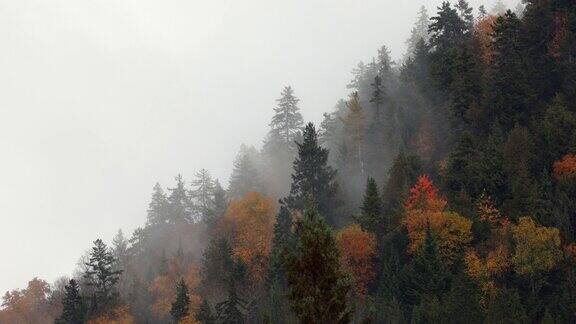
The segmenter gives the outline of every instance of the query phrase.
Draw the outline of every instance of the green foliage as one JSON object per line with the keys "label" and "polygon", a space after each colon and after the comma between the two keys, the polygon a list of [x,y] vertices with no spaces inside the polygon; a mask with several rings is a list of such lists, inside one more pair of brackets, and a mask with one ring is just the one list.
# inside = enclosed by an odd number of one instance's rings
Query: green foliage
{"label": "green foliage", "polygon": [[179,321],[186,317],[190,315],[190,298],[188,292],[188,288],[183,278],[178,283],[176,287],[176,297],[175,301],[171,304],[171,308],[170,313],[175,323],[179,323]]}
{"label": "green foliage", "polygon": [[85,263],[87,269],[82,277],[86,280],[87,285],[93,289],[93,293],[91,301],[90,311],[91,315],[96,315],[115,305],[118,300],[118,294],[116,290],[116,286],[123,271],[115,267],[116,259],[112,253],[101,239],[97,239],[94,243],[90,255],[89,262]]}
{"label": "green foliage", "polygon": [[86,317],[86,306],[82,297],[80,294],[78,283],[72,278],[65,287],[65,294],[62,300],[62,304],[63,308],[62,313],[59,318],[56,319],[55,324],[80,324],[85,323]]}
{"label": "green foliage", "polygon": [[314,208],[308,208],[302,219],[297,222],[296,227],[297,243],[296,250],[287,257],[287,275],[290,291],[289,297],[294,311],[302,323],[349,323],[351,314],[346,304],[346,298],[351,286],[350,277],[344,273],[340,266],[339,253],[332,231]]}

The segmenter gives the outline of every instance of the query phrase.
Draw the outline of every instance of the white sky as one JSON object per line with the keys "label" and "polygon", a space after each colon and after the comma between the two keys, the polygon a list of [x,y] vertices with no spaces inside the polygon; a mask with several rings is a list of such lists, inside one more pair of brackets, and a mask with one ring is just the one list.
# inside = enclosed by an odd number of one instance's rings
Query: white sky
{"label": "white sky", "polygon": [[[424,4],[431,10],[442,1],[391,0],[209,0],[0,0],[0,181],[0,292],[24,286],[35,276],[51,281],[61,275],[70,275],[80,254],[99,236],[108,241],[120,227],[127,234],[145,221],[145,213],[154,182],[171,186],[173,176],[180,172],[189,180],[199,168],[205,167],[226,183],[236,151],[242,142],[259,146],[265,134],[275,101],[284,85],[292,85],[300,99],[305,119],[315,121],[339,99],[347,95],[346,85],[350,78],[350,71],[360,59],[368,62],[382,44],[389,45],[395,58],[400,57],[419,7]],[[476,7],[481,1],[471,1]]]}

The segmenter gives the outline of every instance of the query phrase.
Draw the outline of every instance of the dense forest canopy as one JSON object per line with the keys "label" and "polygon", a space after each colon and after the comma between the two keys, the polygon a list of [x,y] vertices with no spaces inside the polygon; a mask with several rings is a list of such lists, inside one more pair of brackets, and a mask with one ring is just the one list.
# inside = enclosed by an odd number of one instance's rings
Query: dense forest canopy
{"label": "dense forest canopy", "polygon": [[442,3],[434,13],[418,11],[404,58],[394,62],[386,45],[376,50],[372,62],[357,64],[348,85],[350,96],[337,102],[318,125],[307,123],[300,112],[297,88],[282,88],[262,148],[241,145],[228,183],[221,183],[204,168],[188,178],[178,174],[170,185],[154,184],[144,224],[128,236],[120,230],[110,245],[97,238],[71,278],[63,277],[52,285],[36,277],[25,288],[5,292],[0,311],[0,323],[405,323],[527,323],[576,323],[576,84],[576,2],[569,0],[526,0],[512,11],[499,3],[493,8],[473,8],[464,0]]}

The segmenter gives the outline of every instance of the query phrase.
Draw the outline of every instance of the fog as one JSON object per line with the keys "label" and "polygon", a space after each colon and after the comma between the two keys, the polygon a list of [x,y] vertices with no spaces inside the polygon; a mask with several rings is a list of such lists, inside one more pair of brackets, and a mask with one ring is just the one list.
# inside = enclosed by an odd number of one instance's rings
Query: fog
{"label": "fog", "polygon": [[[51,281],[62,275],[71,274],[80,255],[99,236],[108,242],[120,227],[128,234],[145,221],[146,208],[155,181],[171,188],[175,174],[181,173],[187,181],[199,168],[206,168],[225,185],[240,143],[259,146],[267,131],[275,100],[285,85],[291,85],[299,98],[304,120],[319,122],[324,111],[331,110],[337,100],[347,96],[350,71],[359,60],[369,61],[376,49],[385,44],[390,48],[395,59],[401,58],[419,6],[426,5],[432,16],[439,1],[338,0],[278,1],[250,0],[243,1],[61,0],[0,0],[0,39],[3,49],[0,53],[0,144],[2,151],[0,170],[0,245],[2,249],[0,291],[23,286],[35,276]],[[472,1],[474,7],[484,3],[490,8],[492,3]]]}

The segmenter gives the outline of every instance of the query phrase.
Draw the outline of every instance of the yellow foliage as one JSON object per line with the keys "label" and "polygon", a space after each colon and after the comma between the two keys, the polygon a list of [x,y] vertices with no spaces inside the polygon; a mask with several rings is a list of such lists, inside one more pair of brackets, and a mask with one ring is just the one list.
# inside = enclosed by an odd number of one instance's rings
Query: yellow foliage
{"label": "yellow foliage", "polygon": [[256,192],[249,192],[242,199],[236,200],[231,202],[221,224],[221,228],[225,231],[227,235],[232,237],[233,247],[233,253],[235,257],[242,260],[246,265],[252,277],[258,282],[263,282],[272,245],[273,231],[275,219],[276,207],[272,199]]}
{"label": "yellow foliage", "polygon": [[134,317],[131,314],[127,306],[120,306],[111,311],[106,313],[102,315],[97,318],[89,320],[87,324],[131,324],[135,323]]}
{"label": "yellow foliage", "polygon": [[168,271],[166,275],[156,277],[149,288],[149,290],[155,297],[155,301],[152,306],[152,310],[155,315],[161,319],[168,317],[171,309],[171,305],[176,297],[176,286],[178,281],[183,278],[188,288],[190,300],[190,307],[191,313],[195,313],[201,302],[201,298],[193,292],[200,285],[200,279],[199,270],[196,265],[192,265],[185,267],[178,258],[174,258],[169,264]]}
{"label": "yellow foliage", "polygon": [[512,232],[515,243],[515,249],[512,261],[518,273],[524,275],[533,275],[537,273],[550,271],[554,269],[562,259],[562,253],[560,236],[558,228],[551,228],[537,225],[530,217],[522,217],[517,225],[513,227]]}

